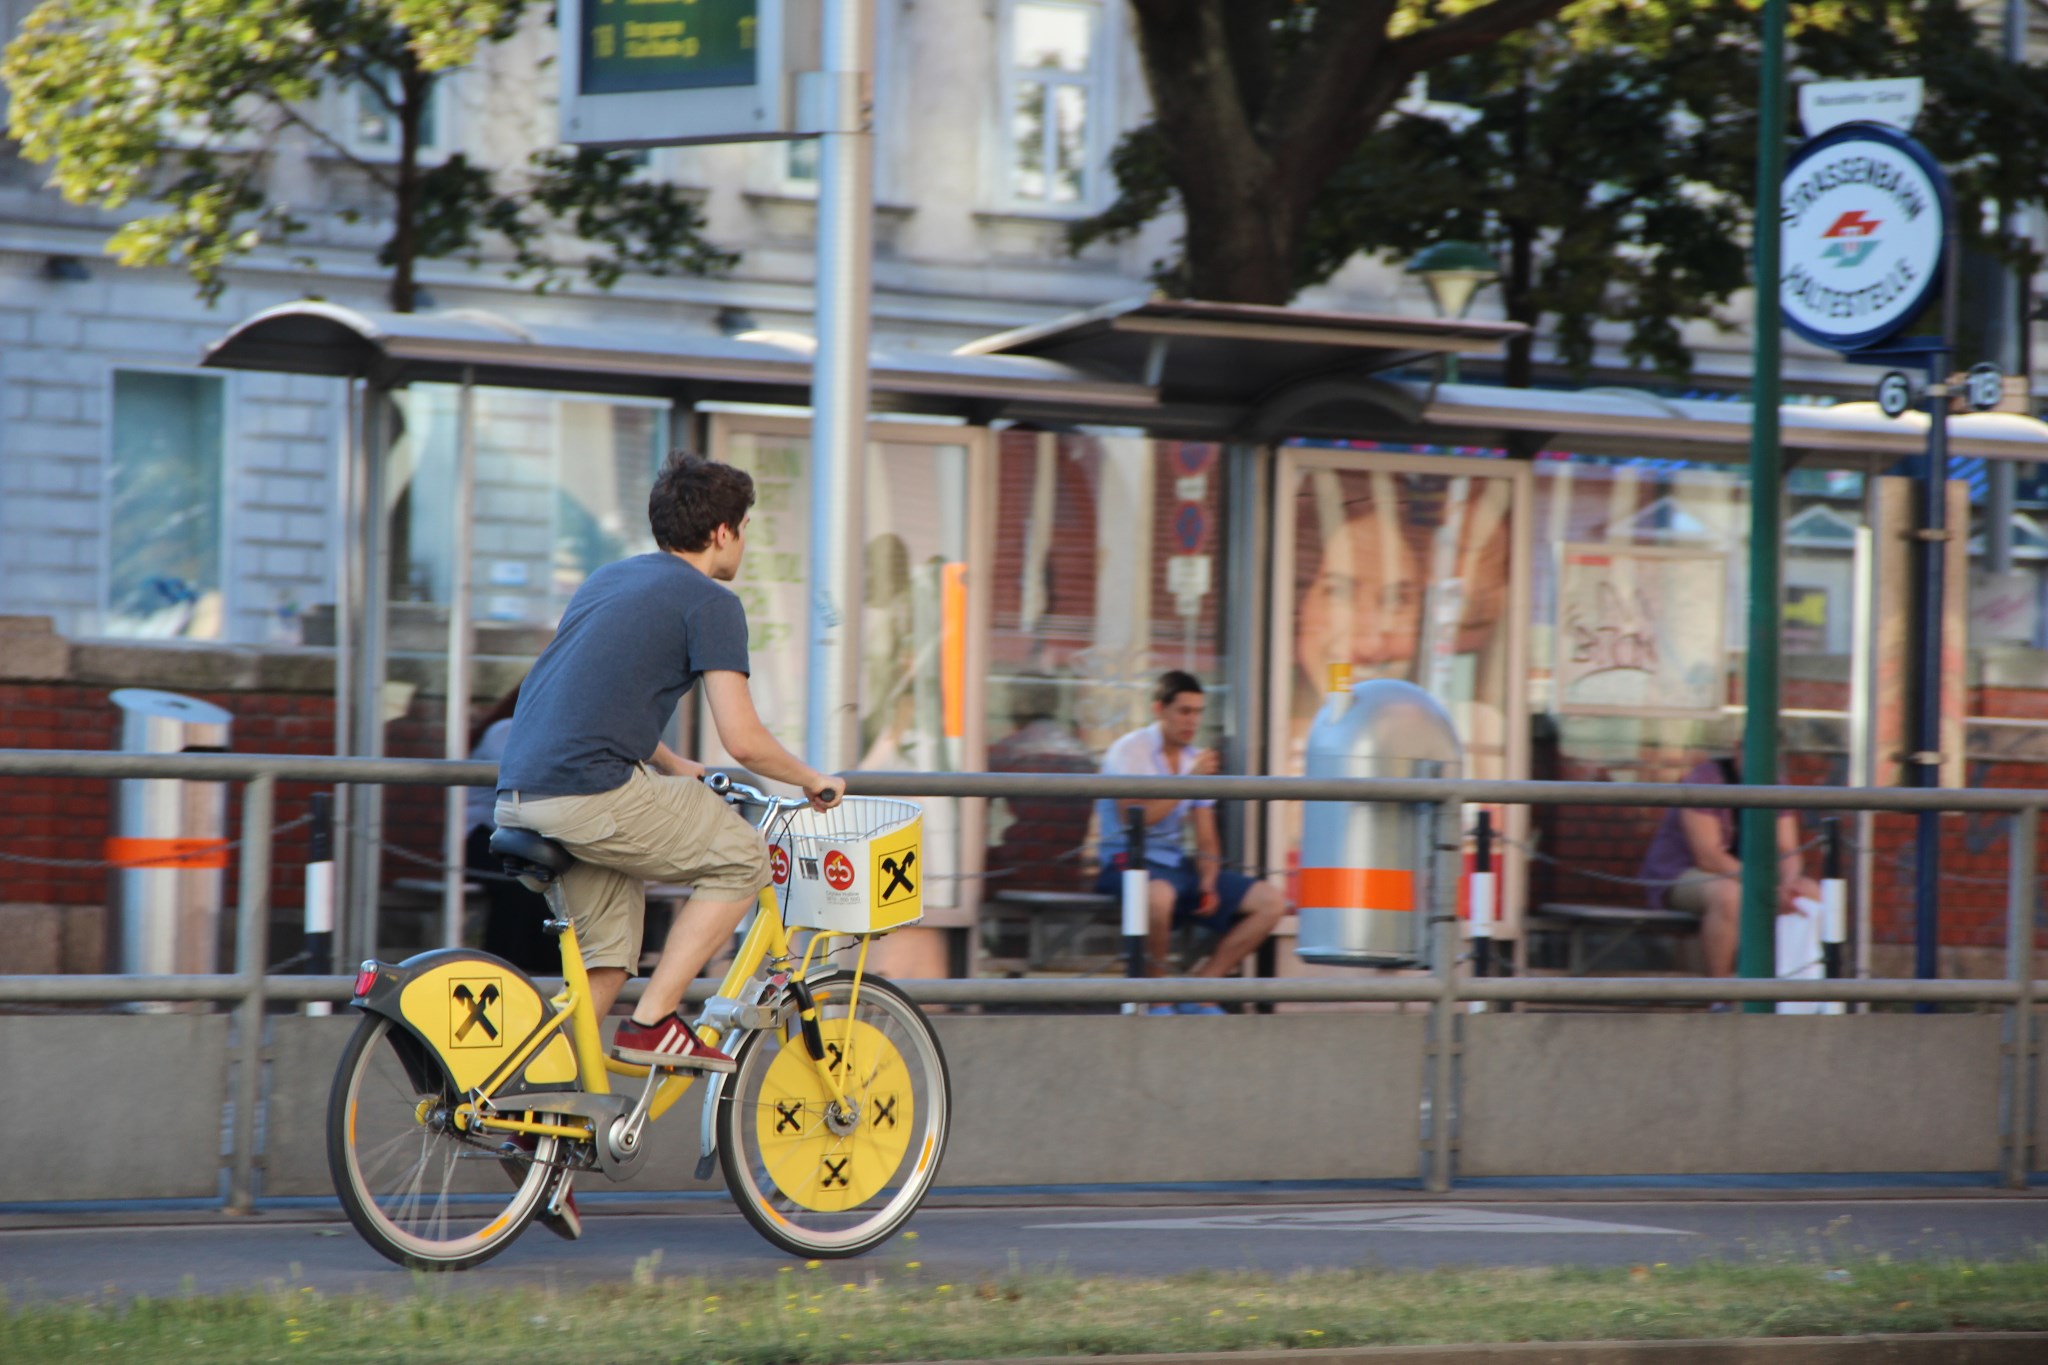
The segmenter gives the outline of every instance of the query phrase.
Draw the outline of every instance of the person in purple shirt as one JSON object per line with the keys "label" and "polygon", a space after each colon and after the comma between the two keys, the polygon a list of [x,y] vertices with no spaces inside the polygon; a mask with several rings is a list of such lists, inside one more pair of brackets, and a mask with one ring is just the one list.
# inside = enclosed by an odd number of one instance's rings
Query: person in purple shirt
{"label": "person in purple shirt", "polygon": [[[1703,953],[1708,976],[1729,978],[1735,974],[1740,934],[1742,854],[1736,812],[1727,808],[1668,808],[1652,839],[1642,865],[1641,878],[1660,883],[1651,889],[1651,903],[1700,916]],[[1778,913],[1789,913],[1796,897],[1819,898],[1819,886],[1806,875],[1796,820],[1789,812],[1777,817]],[[1689,784],[1733,784],[1741,781],[1737,759],[1730,757],[1709,759],[1699,764],[1683,780]]]}

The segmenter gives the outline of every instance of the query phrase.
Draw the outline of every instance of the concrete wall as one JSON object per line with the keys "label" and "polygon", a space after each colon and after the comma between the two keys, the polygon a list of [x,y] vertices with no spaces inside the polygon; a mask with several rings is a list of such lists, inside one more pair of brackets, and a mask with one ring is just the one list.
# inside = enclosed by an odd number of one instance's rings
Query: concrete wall
{"label": "concrete wall", "polygon": [[[1418,1171],[1416,1120],[1421,1097],[1423,1019],[1419,1016],[1282,1015],[1223,1019],[1089,1017],[1046,1019],[946,1016],[936,1019],[953,1086],[954,1123],[941,1185],[1400,1177]],[[270,1121],[264,1191],[278,1196],[329,1193],[323,1128],[329,1081],[354,1020],[339,1018],[274,1020]],[[706,1189],[691,1177],[698,1150],[701,1087],[695,1089],[659,1123],[634,1187],[655,1190]]]}
{"label": "concrete wall", "polygon": [[185,1014],[147,1016],[9,1017],[0,1026],[0,1070],[11,1096],[4,1122],[7,1159],[0,1163],[0,1202],[215,1196],[221,1186],[228,1016]]}
{"label": "concrete wall", "polygon": [[1468,1176],[1790,1172],[1991,1171],[1997,1166],[2000,1019],[1996,1014],[1917,1016],[1583,1015],[1482,1015],[1467,1020],[1459,1174]]}
{"label": "concrete wall", "polygon": [[[1996,1014],[1819,1016],[1476,1015],[1465,1018],[1460,1176],[1996,1171],[2001,1020]],[[1260,1017],[940,1016],[936,1021],[951,1070],[955,1118],[941,1186],[1417,1177],[1426,1039],[1421,1014],[1302,1013]],[[10,1161],[0,1164],[0,1202],[214,1195],[218,1187],[228,1073],[226,1015],[8,1017],[0,1026],[0,1072],[23,1093],[57,1098],[9,1110]],[[356,1019],[272,1019],[262,1194],[327,1195],[324,1118],[335,1063]],[[691,1190],[700,1110],[694,1093],[661,1121],[634,1189]]]}

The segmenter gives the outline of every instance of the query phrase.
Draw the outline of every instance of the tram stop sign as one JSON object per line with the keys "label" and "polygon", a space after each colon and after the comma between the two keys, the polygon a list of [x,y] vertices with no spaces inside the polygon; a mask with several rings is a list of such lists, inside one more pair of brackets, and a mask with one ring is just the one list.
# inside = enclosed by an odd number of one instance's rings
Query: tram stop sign
{"label": "tram stop sign", "polygon": [[1926,150],[1900,130],[1874,122],[1850,122],[1807,141],[1788,168],[1782,184],[1780,297],[1785,323],[1807,341],[1843,353],[1876,348],[1911,325],[1937,293],[1941,277],[1950,209],[1946,177]]}

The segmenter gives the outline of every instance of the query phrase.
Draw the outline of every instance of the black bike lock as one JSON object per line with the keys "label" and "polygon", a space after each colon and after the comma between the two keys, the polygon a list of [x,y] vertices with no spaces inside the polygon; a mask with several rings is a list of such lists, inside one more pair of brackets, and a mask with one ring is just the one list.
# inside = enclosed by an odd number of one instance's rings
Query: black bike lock
{"label": "black bike lock", "polygon": [[823,1061],[826,1055],[815,1002],[807,984],[800,980],[792,980],[789,985],[789,991],[797,1003],[800,1027],[805,1048],[814,1061]]}

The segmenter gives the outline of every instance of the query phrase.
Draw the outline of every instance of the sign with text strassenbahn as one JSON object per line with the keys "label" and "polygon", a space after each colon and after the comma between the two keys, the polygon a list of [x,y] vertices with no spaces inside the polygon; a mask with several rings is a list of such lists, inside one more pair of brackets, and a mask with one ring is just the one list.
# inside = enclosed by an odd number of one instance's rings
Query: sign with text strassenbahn
{"label": "sign with text strassenbahn", "polygon": [[624,148],[783,138],[804,135],[797,127],[792,75],[818,66],[819,0],[559,0],[561,137],[572,145]]}
{"label": "sign with text strassenbahn", "polygon": [[1802,146],[1787,172],[1782,185],[1780,298],[1785,323],[1806,340],[1839,351],[1863,350],[1897,334],[1918,316],[1939,287],[1949,214],[1946,179],[1927,151],[1897,129],[1860,121],[1838,127]]}

